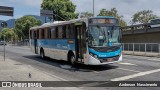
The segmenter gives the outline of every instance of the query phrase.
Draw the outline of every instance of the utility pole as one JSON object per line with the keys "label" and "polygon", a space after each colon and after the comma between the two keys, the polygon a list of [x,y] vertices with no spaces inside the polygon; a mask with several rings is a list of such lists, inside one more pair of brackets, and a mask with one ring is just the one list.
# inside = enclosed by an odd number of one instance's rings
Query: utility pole
{"label": "utility pole", "polygon": [[93,18],[94,16],[94,0],[93,1]]}
{"label": "utility pole", "polygon": [[4,36],[4,42],[3,40],[4,48],[4,62],[5,60],[5,52],[6,54],[5,45],[6,45],[5,38],[5,34]]}
{"label": "utility pole", "polygon": [[[4,48],[4,62],[5,60],[5,52],[6,54],[5,46],[6,44],[5,39],[5,35],[3,35],[3,40],[4,38],[3,42]],[[2,22],[1,25],[2,29],[7,27],[7,23],[6,22]]]}
{"label": "utility pole", "polygon": [[[14,8],[12,7],[0,6],[0,15],[9,16],[14,16]],[[3,40],[4,48],[4,62],[5,60],[5,44],[6,46],[5,38],[5,34],[4,36],[4,42]],[[7,27],[7,23],[6,22],[2,22],[1,25],[3,28]]]}

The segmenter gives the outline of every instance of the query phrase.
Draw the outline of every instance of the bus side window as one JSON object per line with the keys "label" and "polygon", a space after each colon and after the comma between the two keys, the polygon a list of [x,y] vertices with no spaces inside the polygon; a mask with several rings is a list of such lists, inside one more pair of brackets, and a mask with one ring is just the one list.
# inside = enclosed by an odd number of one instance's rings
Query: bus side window
{"label": "bus side window", "polygon": [[39,28],[36,33],[37,33],[37,39],[39,39]]}
{"label": "bus side window", "polygon": [[38,39],[41,39],[41,29],[38,29]]}
{"label": "bus side window", "polygon": [[63,26],[62,29],[63,30],[62,33],[62,38],[65,39],[66,39],[66,26]]}
{"label": "bus side window", "polygon": [[75,36],[75,32],[73,28],[73,25],[69,25],[67,26],[66,35],[67,39],[73,39]]}
{"label": "bus side window", "polygon": [[48,39],[51,39],[51,28],[49,28],[47,29],[48,33],[47,31],[48,35]]}
{"label": "bus side window", "polygon": [[70,39],[70,33],[71,29],[69,25],[67,25],[66,28],[66,38],[69,39]]}
{"label": "bus side window", "polygon": [[58,29],[58,39],[62,39],[62,26],[59,26]]}
{"label": "bus side window", "polygon": [[53,26],[51,29],[51,39],[55,39],[56,37],[56,30]]}
{"label": "bus side window", "polygon": [[37,37],[37,33],[35,29],[34,31],[34,39],[38,38]]}
{"label": "bus side window", "polygon": [[75,31],[73,23],[71,26],[71,32],[70,36],[72,39],[75,38]]}
{"label": "bus side window", "polygon": [[45,35],[44,36],[45,39],[48,39],[49,35],[48,30],[48,28],[45,28],[44,31]]}
{"label": "bus side window", "polygon": [[55,30],[55,34],[56,38],[55,36],[56,40],[58,37],[58,27],[56,27]]}
{"label": "bus side window", "polygon": [[41,39],[44,39],[44,29],[41,29]]}
{"label": "bus side window", "polygon": [[32,39],[34,39],[34,30],[32,30]]}
{"label": "bus side window", "polygon": [[33,37],[32,32],[33,30],[30,30],[30,39],[32,39],[32,35]]}

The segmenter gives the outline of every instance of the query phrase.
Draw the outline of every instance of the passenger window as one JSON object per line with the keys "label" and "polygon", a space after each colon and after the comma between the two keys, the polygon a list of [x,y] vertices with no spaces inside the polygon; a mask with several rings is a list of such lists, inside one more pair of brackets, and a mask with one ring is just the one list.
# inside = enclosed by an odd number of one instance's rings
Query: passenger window
{"label": "passenger window", "polygon": [[70,28],[68,24],[66,27],[66,38],[69,39],[70,37]]}
{"label": "passenger window", "polygon": [[55,39],[56,37],[56,30],[53,26],[51,29],[51,39]]}
{"label": "passenger window", "polygon": [[51,28],[48,28],[48,39],[51,39]]}
{"label": "passenger window", "polygon": [[41,39],[44,39],[45,35],[44,33],[44,29],[41,29]]}
{"label": "passenger window", "polygon": [[73,27],[73,25],[67,25],[66,30],[66,38],[68,39],[75,38],[75,31]]}
{"label": "passenger window", "polygon": [[56,27],[55,30],[55,34],[56,38],[55,36],[56,40],[58,37],[58,27]]}
{"label": "passenger window", "polygon": [[39,39],[39,30],[37,30],[37,39]]}
{"label": "passenger window", "polygon": [[59,26],[58,29],[58,38],[61,39],[62,39],[62,26]]}
{"label": "passenger window", "polygon": [[63,39],[66,39],[66,26],[62,26],[64,27],[61,29],[63,29],[62,34]]}
{"label": "passenger window", "polygon": [[73,25],[71,25],[71,31],[70,38],[75,38],[75,30]]}
{"label": "passenger window", "polygon": [[30,30],[30,39],[32,39],[32,30]]}

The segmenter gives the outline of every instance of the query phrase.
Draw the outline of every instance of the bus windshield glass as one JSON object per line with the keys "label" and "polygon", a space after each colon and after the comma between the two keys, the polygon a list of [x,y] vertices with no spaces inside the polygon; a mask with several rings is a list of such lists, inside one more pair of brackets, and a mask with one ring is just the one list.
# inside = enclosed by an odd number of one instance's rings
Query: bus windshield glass
{"label": "bus windshield glass", "polygon": [[88,37],[88,45],[91,47],[106,47],[110,45],[110,44],[115,45],[119,45],[120,43],[120,28],[117,26],[108,26],[106,27],[102,26],[104,27],[98,26],[89,26]]}

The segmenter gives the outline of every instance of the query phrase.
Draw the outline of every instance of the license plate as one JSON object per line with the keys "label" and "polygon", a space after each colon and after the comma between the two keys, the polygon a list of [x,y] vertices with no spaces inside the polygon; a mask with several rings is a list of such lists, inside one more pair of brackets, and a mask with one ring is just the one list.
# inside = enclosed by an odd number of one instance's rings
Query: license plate
{"label": "license plate", "polygon": [[113,58],[109,58],[108,57],[107,62],[112,62],[113,60]]}

